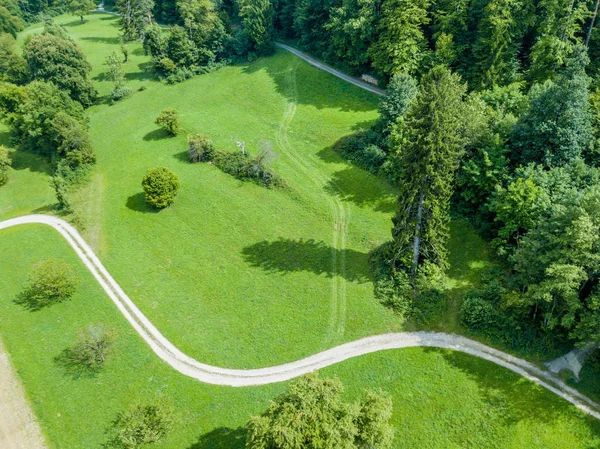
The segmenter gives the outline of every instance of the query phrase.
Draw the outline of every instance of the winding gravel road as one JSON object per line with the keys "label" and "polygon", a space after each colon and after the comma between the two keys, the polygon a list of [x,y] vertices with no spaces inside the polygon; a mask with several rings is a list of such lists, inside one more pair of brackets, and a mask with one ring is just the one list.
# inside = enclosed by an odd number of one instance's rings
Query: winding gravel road
{"label": "winding gravel road", "polygon": [[573,404],[586,413],[600,420],[600,406],[567,385],[548,371],[543,370],[524,360],[461,336],[441,333],[423,332],[394,333],[372,336],[341,345],[297,361],[277,366],[249,370],[221,368],[204,364],[184,354],[160,333],[157,329],[134,304],[108,272],[77,230],[65,221],[56,217],[45,215],[29,215],[0,222],[0,230],[28,224],[44,224],[53,228],[63,236],[131,325],[159,357],[181,373],[205,383],[236,387],[260,385],[285,381],[357,356],[379,351],[411,347],[431,347],[448,349],[465,353],[490,361],[521,375],[554,393]]}

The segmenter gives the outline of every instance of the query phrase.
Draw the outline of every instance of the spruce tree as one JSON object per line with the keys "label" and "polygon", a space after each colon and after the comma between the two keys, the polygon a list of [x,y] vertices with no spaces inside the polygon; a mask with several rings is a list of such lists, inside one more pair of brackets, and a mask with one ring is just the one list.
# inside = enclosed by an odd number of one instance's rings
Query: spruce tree
{"label": "spruce tree", "polygon": [[521,41],[529,20],[526,3],[521,0],[489,0],[483,11],[483,16],[477,28],[477,38],[473,46],[473,53],[475,60],[473,77],[477,84],[486,88],[491,88],[497,84],[507,84],[513,81],[518,67],[517,55]]}
{"label": "spruce tree", "polygon": [[145,34],[145,29],[152,24],[152,11],[154,7],[154,0],[117,0],[117,8],[121,17],[123,36],[126,41],[129,41],[143,38]]}
{"label": "spruce tree", "polygon": [[273,52],[274,48],[273,41],[274,32],[273,19],[274,14],[273,7],[270,0],[239,0],[240,9],[239,15],[242,20],[243,27],[245,32],[248,37],[252,47],[252,50],[262,55],[267,55]]}
{"label": "spruce tree", "polygon": [[581,33],[583,24],[589,15],[586,2],[571,0],[541,0],[540,5],[542,19],[537,30],[537,39],[531,50],[530,57],[531,66],[529,72],[530,81],[541,82],[553,78],[557,70],[563,67],[568,57],[572,55],[577,45],[582,43]]}
{"label": "spruce tree", "polygon": [[399,72],[405,72],[411,74],[415,73],[427,50],[427,43],[423,33],[423,26],[429,23],[427,11],[430,4],[429,0],[387,0],[382,6],[382,17],[378,28],[379,36],[377,41],[369,50],[369,55],[373,61],[373,66],[385,74],[392,75]]}
{"label": "spruce tree", "polygon": [[464,144],[464,125],[465,105],[463,100],[466,89],[459,76],[451,73],[446,67],[436,66],[424,77],[419,91],[406,118],[400,141],[400,165],[398,210],[393,220],[394,260],[396,268],[410,270],[414,279],[422,263],[430,263],[444,269],[446,265],[446,244],[448,237],[449,207],[454,176]]}

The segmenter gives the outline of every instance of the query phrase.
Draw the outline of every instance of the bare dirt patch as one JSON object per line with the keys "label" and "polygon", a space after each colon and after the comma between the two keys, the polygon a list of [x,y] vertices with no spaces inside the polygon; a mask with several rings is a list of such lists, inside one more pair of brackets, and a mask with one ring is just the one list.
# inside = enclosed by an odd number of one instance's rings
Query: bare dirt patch
{"label": "bare dirt patch", "polygon": [[38,423],[28,403],[22,387],[1,341],[0,342],[0,447],[4,449],[47,449],[45,441]]}

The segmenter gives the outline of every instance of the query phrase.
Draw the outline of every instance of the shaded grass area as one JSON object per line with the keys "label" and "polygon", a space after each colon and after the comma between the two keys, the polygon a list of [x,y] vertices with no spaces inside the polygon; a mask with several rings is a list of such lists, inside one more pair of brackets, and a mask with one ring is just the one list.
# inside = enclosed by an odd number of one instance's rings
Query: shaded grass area
{"label": "shaded grass area", "polygon": [[[168,395],[176,406],[178,422],[174,432],[156,448],[183,449],[243,449],[245,441],[243,426],[248,417],[263,410],[271,399],[286,388],[286,384],[246,388],[229,388],[204,385],[180,375],[158,359],[135,333],[55,230],[36,225],[1,231],[0,253],[10,255],[0,259],[0,331],[32,404],[52,447],[78,449],[99,447],[106,437],[104,431],[116,414],[136,401],[147,402],[161,395]],[[559,448],[594,448],[600,444],[600,427],[598,422],[586,417],[566,402],[516,375],[487,362],[449,351],[415,348],[367,355],[323,370],[321,375],[339,377],[345,383],[348,398],[360,398],[364,387],[382,388],[393,395],[394,407],[393,423],[396,429],[394,448]],[[26,282],[28,272],[33,263],[50,255],[70,262],[77,270],[81,285],[73,299],[34,313],[29,312],[12,301]],[[107,324],[116,334],[115,349],[104,368],[94,376],[74,375],[55,359],[76,340],[77,330],[90,324]]]}
{"label": "shaded grass area", "polygon": [[26,152],[17,152],[10,144],[8,127],[0,122],[0,144],[9,149],[9,155],[12,161],[12,166],[8,173],[9,179],[8,183],[0,188],[0,218],[4,219],[31,213],[47,213],[52,211],[52,207],[56,201],[54,197],[54,192],[49,183],[52,171],[50,166],[42,157]]}

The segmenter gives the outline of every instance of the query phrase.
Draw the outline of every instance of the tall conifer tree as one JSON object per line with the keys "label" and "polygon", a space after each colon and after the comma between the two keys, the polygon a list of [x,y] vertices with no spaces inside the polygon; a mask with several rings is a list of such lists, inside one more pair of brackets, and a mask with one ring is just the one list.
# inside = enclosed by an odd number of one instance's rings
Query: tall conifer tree
{"label": "tall conifer tree", "polygon": [[423,27],[430,22],[427,11],[430,4],[429,0],[388,0],[383,3],[382,16],[378,29],[379,36],[376,42],[369,50],[369,55],[373,61],[373,66],[385,74],[392,75],[399,72],[414,74],[427,51],[427,43],[423,33]]}
{"label": "tall conifer tree", "polygon": [[400,193],[398,203],[398,210],[393,220],[394,256],[396,268],[409,269],[413,277],[417,274],[419,267],[425,262],[434,264],[443,269],[446,267],[446,243],[448,238],[449,206],[454,176],[464,144],[464,127],[465,105],[463,99],[466,89],[459,76],[451,73],[446,67],[436,66],[422,80],[422,84],[407,116],[401,139],[401,153]]}

